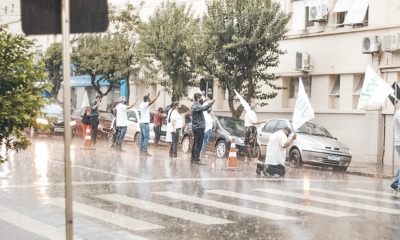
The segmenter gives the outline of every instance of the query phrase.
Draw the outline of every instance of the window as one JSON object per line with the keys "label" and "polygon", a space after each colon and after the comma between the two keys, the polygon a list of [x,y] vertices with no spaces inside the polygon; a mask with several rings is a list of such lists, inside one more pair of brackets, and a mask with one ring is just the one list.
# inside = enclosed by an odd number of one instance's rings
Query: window
{"label": "window", "polygon": [[289,126],[287,124],[286,121],[284,121],[280,120],[277,125],[276,129],[277,130],[275,131],[280,130],[284,128]]}
{"label": "window", "polygon": [[369,0],[337,0],[332,12],[336,14],[336,22],[332,25],[337,25],[338,27],[342,27],[345,25],[366,25],[368,20],[368,10]]}
{"label": "window", "polygon": [[314,25],[314,21],[310,21],[309,16],[310,16],[309,12],[310,10],[310,6],[308,6],[307,5],[305,14],[306,22],[306,27],[313,27]]}
{"label": "window", "polygon": [[362,92],[362,87],[364,82],[364,78],[365,74],[361,74],[360,77],[358,84],[353,94],[355,96],[360,96],[361,90]]}
{"label": "window", "polygon": [[296,1],[292,3],[292,29],[293,31],[304,30],[306,27],[306,12],[305,1]]}
{"label": "window", "polygon": [[277,120],[272,120],[268,122],[264,127],[262,131],[264,132],[273,133],[275,129],[276,123],[277,125]]}
{"label": "window", "polygon": [[[290,80],[289,94],[289,98],[297,98],[299,83],[299,81],[300,77],[292,77]],[[302,77],[302,79],[305,91],[308,97],[310,98],[311,94],[311,77]]]}
{"label": "window", "polygon": [[339,97],[340,95],[340,75],[337,75],[335,81],[334,87],[332,89],[330,96],[335,97]]}

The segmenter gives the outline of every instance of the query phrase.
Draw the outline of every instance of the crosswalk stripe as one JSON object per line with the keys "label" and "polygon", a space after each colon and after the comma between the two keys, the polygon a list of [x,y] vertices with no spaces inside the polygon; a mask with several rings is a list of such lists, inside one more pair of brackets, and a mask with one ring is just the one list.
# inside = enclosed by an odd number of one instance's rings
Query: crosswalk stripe
{"label": "crosswalk stripe", "polygon": [[291,209],[309,212],[325,215],[333,217],[343,217],[358,216],[355,214],[347,213],[338,211],[309,206],[305,205],[297,204],[289,202],[286,202],[279,200],[268,199],[261,197],[239,193],[223,190],[208,190],[205,192],[236,198],[261,203],[278,206]]}
{"label": "crosswalk stripe", "polygon": [[[135,231],[142,230],[146,230],[161,229],[165,227],[154,224],[136,219],[119,214],[93,207],[73,201],[73,211],[80,214],[101,220],[109,223],[129,229]],[[65,199],[61,198],[49,198],[48,201],[51,204],[63,208],[65,207]]]}
{"label": "crosswalk stripe", "polygon": [[118,194],[107,194],[103,195],[96,195],[95,197],[105,200],[119,203],[150,211],[169,216],[174,217],[207,225],[221,224],[234,223],[234,222],[225,219],[214,217],[209,216],[197,213],[163,205],[134,198],[133,198]]}
{"label": "crosswalk stripe", "polygon": [[311,191],[325,193],[343,196],[348,197],[357,198],[365,200],[369,200],[379,202],[381,202],[393,204],[400,204],[400,201],[393,200],[380,198],[373,197],[362,195],[355,194],[342,192],[329,190],[319,189],[310,188]]}
{"label": "crosswalk stripe", "polygon": [[254,189],[254,190],[268,193],[280,195],[297,198],[305,199],[315,201],[332,204],[339,205],[352,208],[356,208],[366,210],[379,212],[391,214],[400,214],[400,210],[393,209],[364,204],[345,201],[334,199],[315,196],[311,196],[307,195],[284,191],[272,189]]}
{"label": "crosswalk stripe", "polygon": [[[55,240],[65,239],[66,235],[65,230],[58,229],[54,226],[46,224],[28,216],[22,214],[11,209],[4,207],[0,207],[0,219],[25,230],[33,233],[48,239]],[[75,236],[74,235],[74,239],[82,239]]]}
{"label": "crosswalk stripe", "polygon": [[400,195],[396,192],[389,192],[375,191],[367,190],[356,188],[345,188],[348,190],[361,192],[373,194],[377,194],[387,196],[393,197],[394,196],[399,198],[400,200]]}
{"label": "crosswalk stripe", "polygon": [[212,207],[226,210],[255,216],[273,220],[298,220],[298,218],[288,216],[269,212],[265,211],[262,211],[245,207],[243,207],[231,204],[223,203],[207,199],[200,198],[181,194],[173,192],[153,192],[155,194],[175,199],[191,202],[197,204],[208,206]]}

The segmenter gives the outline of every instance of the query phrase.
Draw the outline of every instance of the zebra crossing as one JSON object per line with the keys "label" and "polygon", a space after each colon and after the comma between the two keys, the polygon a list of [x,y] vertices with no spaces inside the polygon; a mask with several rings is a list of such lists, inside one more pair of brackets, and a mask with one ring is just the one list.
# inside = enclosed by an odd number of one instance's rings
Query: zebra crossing
{"label": "zebra crossing", "polygon": [[[244,193],[221,189],[205,190],[203,196],[199,197],[172,191],[161,191],[153,192],[150,200],[137,198],[120,194],[102,194],[90,196],[101,202],[108,203],[108,210],[82,202],[82,200],[73,202],[74,216],[98,220],[95,224],[100,224],[104,222],[107,226],[112,225],[118,228],[130,239],[128,235],[135,236],[131,239],[148,239],[139,235],[144,233],[148,232],[168,229],[171,225],[156,220],[152,221],[141,219],[141,216],[129,216],[120,211],[112,211],[116,206],[120,206],[137,209],[153,214],[167,216],[170,222],[181,220],[197,224],[212,226],[216,225],[223,226],[229,226],[237,223],[234,214],[238,214],[242,216],[255,217],[269,221],[291,221],[295,223],[302,220],[300,215],[295,213],[294,211],[305,212],[329,218],[353,218],[362,217],[363,212],[357,211],[358,209],[383,214],[400,215],[400,197],[386,192],[349,188],[345,188],[335,191],[316,188],[307,188],[307,193],[299,190],[294,191],[266,188],[256,188]],[[64,239],[64,230],[42,222],[38,219],[34,219],[14,210],[0,206],[0,221],[4,221],[19,227],[48,239]],[[47,203],[58,208],[64,208],[65,198],[49,197]],[[196,206],[188,210],[179,208],[180,204],[169,206],[172,201],[176,203],[183,203]],[[233,215],[212,215],[221,210],[231,212]],[[213,211],[193,212],[198,206],[203,209],[213,209]],[[75,239],[86,239],[77,233]],[[273,211],[270,210],[289,209],[293,211]],[[25,224],[20,224],[22,220]]]}

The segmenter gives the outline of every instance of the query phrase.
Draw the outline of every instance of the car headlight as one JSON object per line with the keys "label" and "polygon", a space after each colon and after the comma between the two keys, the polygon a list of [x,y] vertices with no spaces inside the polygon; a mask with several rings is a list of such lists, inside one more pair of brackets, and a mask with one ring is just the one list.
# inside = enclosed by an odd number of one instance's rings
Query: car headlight
{"label": "car headlight", "polygon": [[349,148],[343,148],[340,150],[344,153],[352,154],[351,153],[351,152]]}
{"label": "car headlight", "polygon": [[43,118],[38,118],[37,117],[36,122],[40,124],[47,125],[49,124],[49,121],[47,119]]}

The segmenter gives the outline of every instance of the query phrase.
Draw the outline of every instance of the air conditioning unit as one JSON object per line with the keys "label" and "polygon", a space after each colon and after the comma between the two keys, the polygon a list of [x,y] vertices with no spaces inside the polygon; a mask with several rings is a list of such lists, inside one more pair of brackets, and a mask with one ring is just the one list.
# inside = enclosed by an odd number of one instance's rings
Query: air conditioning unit
{"label": "air conditioning unit", "polygon": [[385,35],[383,36],[382,45],[382,51],[387,52],[389,52],[400,51],[400,33],[398,33],[396,34]]}
{"label": "air conditioning unit", "polygon": [[366,54],[370,53],[374,53],[379,52],[380,48],[380,44],[377,36],[371,36],[367,37],[364,37],[362,40],[362,53],[366,53]]}
{"label": "air conditioning unit", "polygon": [[311,5],[309,8],[309,16],[308,16],[310,21],[327,21],[328,19],[328,13],[329,9],[327,4],[320,4],[318,5]]}
{"label": "air conditioning unit", "polygon": [[309,72],[311,71],[311,67],[310,63],[309,54],[306,53],[296,52],[296,70],[302,71],[305,72]]}

